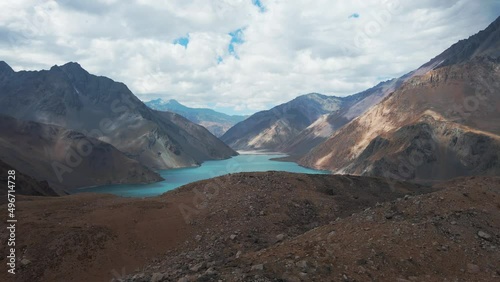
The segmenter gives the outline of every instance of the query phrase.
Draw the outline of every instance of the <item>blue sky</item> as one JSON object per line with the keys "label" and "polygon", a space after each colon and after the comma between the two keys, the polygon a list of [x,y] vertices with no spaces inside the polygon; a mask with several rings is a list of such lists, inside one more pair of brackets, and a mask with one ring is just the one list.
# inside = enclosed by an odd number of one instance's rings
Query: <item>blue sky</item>
{"label": "blue sky", "polygon": [[371,87],[383,80],[400,76],[420,66],[459,40],[466,38],[484,28],[498,16],[500,1],[494,0],[473,1],[465,0],[436,1],[432,0],[411,1],[381,0],[345,1],[317,0],[313,6],[310,1],[234,0],[214,1],[198,0],[184,1],[131,0],[127,1],[104,0],[72,1],[68,0],[0,1],[0,60],[4,60],[16,70],[34,70],[45,69],[71,61],[79,62],[89,72],[123,82],[142,100],[160,99],[174,99],[191,107],[213,107],[226,113],[247,114],[266,109],[288,101],[302,94],[316,92],[329,95],[344,96],[356,93]]}
{"label": "blue sky", "polygon": [[242,28],[240,28],[236,30],[229,33],[229,36],[231,36],[231,38],[228,48],[229,53],[238,58],[238,56],[235,51],[235,45],[236,45],[244,43],[243,36],[244,29]]}
{"label": "blue sky", "polygon": [[184,36],[186,37],[180,37],[174,40],[173,42],[174,44],[178,44],[182,46],[187,47],[187,46],[189,42],[189,36]]}
{"label": "blue sky", "polygon": [[252,3],[257,7],[258,7],[260,12],[265,12],[265,8],[263,4],[262,4],[260,0],[252,0]]}

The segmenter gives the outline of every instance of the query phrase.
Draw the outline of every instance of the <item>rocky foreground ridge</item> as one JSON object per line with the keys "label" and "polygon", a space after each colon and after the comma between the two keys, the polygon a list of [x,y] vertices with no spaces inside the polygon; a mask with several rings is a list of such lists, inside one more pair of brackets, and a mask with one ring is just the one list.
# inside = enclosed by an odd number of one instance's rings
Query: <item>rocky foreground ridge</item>
{"label": "rocky foreground ridge", "polygon": [[[190,184],[157,197],[142,199],[129,199],[108,195],[83,194],[59,197],[19,197],[19,234],[27,234],[19,237],[20,270],[16,276],[17,281],[341,281],[493,281],[499,278],[500,244],[500,177],[472,177],[458,179],[430,187],[402,182],[394,182],[379,178],[331,175],[310,175],[279,172],[233,174]],[[5,240],[6,230],[1,230],[0,238]]]}

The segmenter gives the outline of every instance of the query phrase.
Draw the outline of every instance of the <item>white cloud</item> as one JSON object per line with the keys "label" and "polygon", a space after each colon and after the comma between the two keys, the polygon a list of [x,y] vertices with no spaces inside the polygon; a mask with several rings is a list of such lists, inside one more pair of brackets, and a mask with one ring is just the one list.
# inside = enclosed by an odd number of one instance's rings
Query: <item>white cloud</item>
{"label": "white cloud", "polygon": [[[315,92],[343,96],[359,92],[385,79],[399,76],[418,67],[460,39],[465,38],[484,28],[498,16],[495,11],[500,10],[500,2],[493,0],[477,1],[455,0],[437,2],[432,0],[412,1],[390,0],[318,1],[260,1],[265,8],[264,13],[249,0],[225,0],[167,1],[147,0],[125,1],[107,0],[82,1],[20,0],[0,2],[0,60],[5,60],[17,70],[46,68],[69,61],[78,61],[90,72],[124,82],[142,99],[173,98],[191,106],[212,106],[247,113],[268,108],[291,99],[300,94]],[[236,57],[227,50],[231,40],[229,33],[244,27],[242,38],[245,42],[233,45]],[[190,38],[187,47],[173,42],[187,34]]]}

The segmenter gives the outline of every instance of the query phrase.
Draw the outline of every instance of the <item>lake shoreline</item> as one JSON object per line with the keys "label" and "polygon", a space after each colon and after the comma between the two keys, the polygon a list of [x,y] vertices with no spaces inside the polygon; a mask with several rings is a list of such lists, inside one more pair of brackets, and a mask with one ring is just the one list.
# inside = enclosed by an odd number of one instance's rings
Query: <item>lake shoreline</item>
{"label": "lake shoreline", "polygon": [[112,184],[79,189],[72,194],[87,193],[99,193],[112,194],[124,197],[129,197],[140,198],[156,196],[194,182],[210,179],[215,177],[243,172],[257,172],[276,171],[296,173],[317,174],[329,174],[329,172],[321,171],[303,167],[294,162],[279,160],[288,156],[282,153],[274,154],[264,154],[261,152],[257,154],[251,154],[247,150],[245,154],[241,154],[228,159],[220,160],[212,160],[203,162],[200,166],[157,171],[166,180],[148,184]]}

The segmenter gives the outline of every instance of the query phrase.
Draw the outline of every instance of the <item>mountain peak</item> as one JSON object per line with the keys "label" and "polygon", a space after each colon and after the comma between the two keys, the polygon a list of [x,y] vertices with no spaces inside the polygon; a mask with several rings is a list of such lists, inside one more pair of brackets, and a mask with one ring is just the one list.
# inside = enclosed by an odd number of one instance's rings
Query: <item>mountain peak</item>
{"label": "mountain peak", "polygon": [[60,67],[63,71],[75,74],[88,74],[88,73],[79,63],[73,62],[69,62]]}
{"label": "mountain peak", "polygon": [[73,62],[69,62],[61,66],[57,65],[52,66],[50,70],[51,71],[62,71],[69,74],[78,75],[84,74],[89,74],[79,63]]}
{"label": "mountain peak", "polygon": [[4,61],[0,61],[0,73],[14,73],[14,70]]}
{"label": "mountain peak", "polygon": [[159,98],[151,100],[147,103],[164,103],[163,99]]}
{"label": "mountain peak", "polygon": [[298,96],[297,98],[301,97],[310,98],[323,97],[327,97],[327,95],[322,94],[314,92],[310,93],[309,93]]}
{"label": "mountain peak", "polygon": [[182,105],[182,104],[178,102],[178,101],[174,99],[171,99],[166,102],[172,105],[180,105],[178,106]]}

